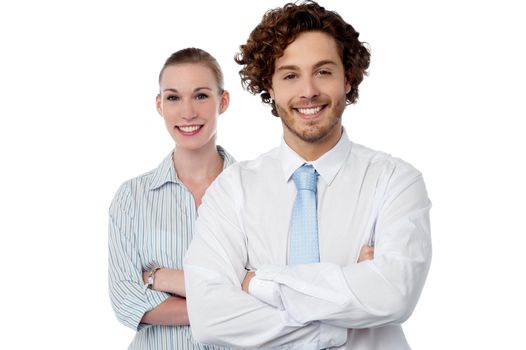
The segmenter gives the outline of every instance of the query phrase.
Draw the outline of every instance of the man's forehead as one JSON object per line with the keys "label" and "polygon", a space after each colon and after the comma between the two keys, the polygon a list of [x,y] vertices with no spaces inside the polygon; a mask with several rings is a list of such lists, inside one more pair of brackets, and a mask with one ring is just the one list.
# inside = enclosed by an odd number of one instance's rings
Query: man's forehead
{"label": "man's forehead", "polygon": [[288,66],[307,67],[313,67],[317,65],[321,62],[332,62],[336,63],[340,61],[339,52],[336,42],[330,35],[320,32],[306,32],[300,34],[295,40],[288,45],[284,51],[282,56],[276,59],[275,64],[275,71],[279,70],[282,67]]}

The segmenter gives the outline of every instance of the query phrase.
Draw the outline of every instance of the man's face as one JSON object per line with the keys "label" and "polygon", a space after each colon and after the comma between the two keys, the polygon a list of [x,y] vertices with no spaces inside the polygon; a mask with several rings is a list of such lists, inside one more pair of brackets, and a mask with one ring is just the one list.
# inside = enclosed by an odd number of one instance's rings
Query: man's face
{"label": "man's face", "polygon": [[299,35],[285,50],[283,56],[277,59],[275,65],[275,71],[272,77],[272,88],[268,90],[275,102],[277,111],[284,125],[284,139],[291,146],[295,145],[300,146],[305,143],[314,144],[323,144],[329,139],[338,140],[341,134],[341,117],[345,108],[346,94],[351,87],[346,78],[343,65],[336,42],[331,36],[321,32],[306,32]]}

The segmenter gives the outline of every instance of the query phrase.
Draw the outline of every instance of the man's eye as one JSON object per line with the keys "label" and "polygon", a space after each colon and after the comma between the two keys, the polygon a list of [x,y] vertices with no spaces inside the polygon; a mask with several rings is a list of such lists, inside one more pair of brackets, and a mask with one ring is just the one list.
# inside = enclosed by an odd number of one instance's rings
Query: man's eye
{"label": "man's eye", "polygon": [[291,73],[289,74],[288,74],[284,76],[284,80],[291,80],[296,78],[296,74]]}

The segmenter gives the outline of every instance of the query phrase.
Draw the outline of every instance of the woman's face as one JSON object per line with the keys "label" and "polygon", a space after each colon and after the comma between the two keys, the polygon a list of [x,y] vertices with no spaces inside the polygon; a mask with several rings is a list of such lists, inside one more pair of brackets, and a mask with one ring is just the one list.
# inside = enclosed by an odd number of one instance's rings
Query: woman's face
{"label": "woman's face", "polygon": [[228,106],[229,98],[227,91],[220,94],[216,78],[212,70],[203,64],[193,63],[186,63],[167,66],[162,75],[160,83],[160,93],[156,99],[157,110],[164,119],[166,127],[178,147],[190,150],[198,150],[212,143],[215,145],[217,122],[218,115],[224,112]]}

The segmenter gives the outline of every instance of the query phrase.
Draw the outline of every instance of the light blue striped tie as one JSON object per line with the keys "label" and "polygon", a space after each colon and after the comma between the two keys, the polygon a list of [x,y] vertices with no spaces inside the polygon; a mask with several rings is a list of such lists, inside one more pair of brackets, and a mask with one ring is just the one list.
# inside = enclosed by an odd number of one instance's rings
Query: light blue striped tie
{"label": "light blue striped tie", "polygon": [[316,194],[317,186],[317,173],[311,165],[304,164],[295,171],[292,177],[297,189],[297,193],[293,209],[289,235],[289,252],[288,263],[293,264],[312,263],[319,262],[319,253]]}

